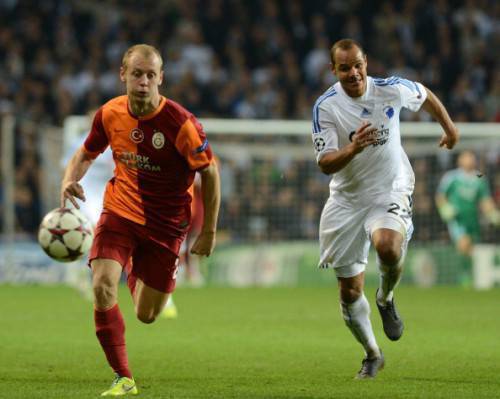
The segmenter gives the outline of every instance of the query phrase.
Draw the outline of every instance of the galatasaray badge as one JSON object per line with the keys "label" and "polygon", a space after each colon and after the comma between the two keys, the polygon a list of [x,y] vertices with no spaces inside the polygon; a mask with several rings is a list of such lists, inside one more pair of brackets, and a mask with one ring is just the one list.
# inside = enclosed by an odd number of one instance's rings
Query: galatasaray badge
{"label": "galatasaray badge", "polygon": [[155,149],[160,149],[164,146],[165,142],[165,138],[163,133],[158,131],[154,133],[152,137],[152,143]]}

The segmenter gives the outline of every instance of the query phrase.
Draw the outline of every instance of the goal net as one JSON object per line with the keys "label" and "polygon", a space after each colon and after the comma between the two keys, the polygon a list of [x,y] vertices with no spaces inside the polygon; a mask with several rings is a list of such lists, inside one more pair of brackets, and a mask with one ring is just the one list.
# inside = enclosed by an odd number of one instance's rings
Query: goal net
{"label": "goal net", "polygon": [[[318,258],[318,222],[323,205],[328,196],[329,177],[321,173],[315,162],[310,133],[311,121],[201,119],[202,123],[220,163],[222,202],[219,221],[218,244],[215,253],[202,264],[206,282],[239,286],[252,285],[330,284],[335,280],[333,272],[316,269]],[[444,173],[455,167],[457,155],[463,149],[473,150],[477,155],[482,178],[487,181],[498,206],[500,199],[500,132],[498,124],[458,124],[462,139],[456,149],[449,151],[437,148],[441,130],[437,123],[402,123],[401,127],[404,147],[409,157],[416,175],[413,216],[415,229],[405,265],[404,282],[427,286],[437,284],[455,284],[460,282],[460,258],[450,241],[446,226],[439,217],[434,202],[437,184]],[[90,119],[86,116],[72,116],[66,119],[62,133],[52,129],[43,133],[41,146],[47,150],[42,154],[43,175],[42,206],[45,212],[57,206],[62,164],[82,141],[89,131]],[[481,219],[481,240],[474,250],[474,267],[471,273],[476,288],[488,288],[500,282],[500,231]],[[95,175],[90,179],[96,187],[104,185],[113,169],[108,157],[99,165],[93,165]],[[367,283],[377,282],[377,272],[372,252],[367,270]]]}

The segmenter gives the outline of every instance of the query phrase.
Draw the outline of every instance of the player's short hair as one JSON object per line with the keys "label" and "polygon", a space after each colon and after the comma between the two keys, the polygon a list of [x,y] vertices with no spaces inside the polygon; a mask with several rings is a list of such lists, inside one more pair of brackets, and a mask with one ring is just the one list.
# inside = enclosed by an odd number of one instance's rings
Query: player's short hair
{"label": "player's short hair", "polygon": [[347,39],[343,39],[339,40],[333,44],[330,51],[330,55],[332,66],[335,66],[335,54],[337,49],[348,50],[354,47],[356,47],[360,49],[363,55],[365,55],[364,49],[363,48],[360,44],[360,43],[353,39],[345,38]]}
{"label": "player's short hair", "polygon": [[139,53],[145,57],[149,57],[153,54],[157,56],[160,61],[160,71],[163,66],[163,60],[161,55],[159,51],[153,46],[146,44],[137,44],[128,48],[125,52],[122,59],[122,67],[126,70],[130,56],[135,52]]}

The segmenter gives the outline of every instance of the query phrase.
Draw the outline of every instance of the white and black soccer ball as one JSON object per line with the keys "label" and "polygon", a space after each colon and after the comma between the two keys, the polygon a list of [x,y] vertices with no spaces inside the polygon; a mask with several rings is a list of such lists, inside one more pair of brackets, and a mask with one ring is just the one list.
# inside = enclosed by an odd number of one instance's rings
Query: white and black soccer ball
{"label": "white and black soccer ball", "polygon": [[77,209],[63,208],[56,208],[48,213],[43,219],[40,225],[38,233],[38,242],[45,252],[52,258],[60,262],[71,262],[77,260],[87,253],[91,246],[93,238],[93,229],[91,224],[87,218]]}

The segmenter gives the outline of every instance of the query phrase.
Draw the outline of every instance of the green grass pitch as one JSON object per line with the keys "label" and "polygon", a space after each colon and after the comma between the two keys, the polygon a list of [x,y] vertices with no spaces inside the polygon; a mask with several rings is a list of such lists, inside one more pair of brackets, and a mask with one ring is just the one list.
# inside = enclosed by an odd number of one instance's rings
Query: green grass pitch
{"label": "green grass pitch", "polygon": [[[500,398],[500,290],[481,292],[451,288],[418,289],[398,287],[396,299],[407,327],[400,342],[390,342],[383,334],[379,317],[373,303],[374,289],[366,290],[372,306],[372,320],[378,341],[386,356],[386,367],[373,381],[359,381],[352,379],[360,366],[362,351],[345,327],[340,315],[336,288],[273,288],[237,289],[225,288],[179,289],[174,293],[180,316],[175,320],[159,320],[151,325],[143,325],[134,318],[130,299],[125,287],[120,292],[120,301],[127,325],[127,339],[130,363],[143,398],[376,398]],[[93,398],[107,388],[113,377],[94,335],[92,304],[86,302],[74,291],[67,287],[9,286],[0,286],[0,398]]]}

